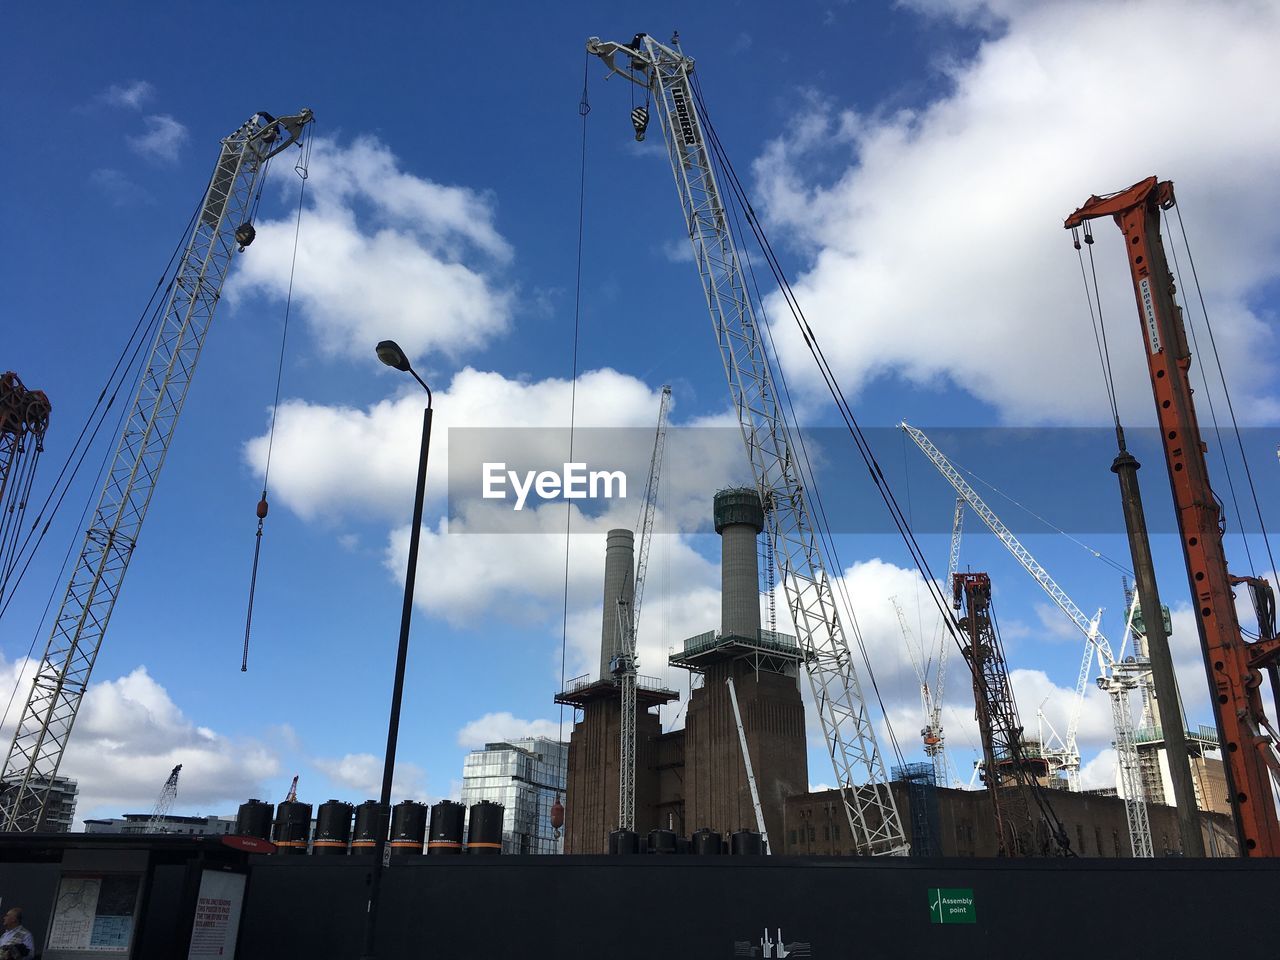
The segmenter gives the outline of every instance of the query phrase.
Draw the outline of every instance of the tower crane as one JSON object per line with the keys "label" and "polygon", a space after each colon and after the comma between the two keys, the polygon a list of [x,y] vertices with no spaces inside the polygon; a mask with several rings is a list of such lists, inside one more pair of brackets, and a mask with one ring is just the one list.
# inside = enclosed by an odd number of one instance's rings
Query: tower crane
{"label": "tower crane", "polygon": [[631,603],[620,597],[618,603],[620,635],[623,639],[623,651],[611,661],[611,670],[618,679],[621,687],[619,806],[619,824],[622,829],[635,831],[635,791],[637,683],[637,634],[652,535],[655,520],[658,489],[665,447],[666,432],[671,396],[671,387],[665,384],[661,392],[660,407],[648,478],[638,522],[639,538],[639,552]]}
{"label": "tower crane", "polygon": [[[928,673],[929,663],[922,646],[914,650],[915,640],[902,608],[896,597],[891,597],[890,601],[896,612],[904,642],[912,658],[920,688],[921,702],[925,718],[925,725],[921,731],[924,751],[933,764],[936,783],[945,785],[950,782],[948,773],[941,720],[941,707],[942,665],[940,660],[935,687],[936,691],[930,687]],[[946,650],[945,639],[941,649]]]}
{"label": "tower crane", "polygon": [[[1116,657],[1107,639],[1098,629],[1097,620],[1089,618],[1058,585],[923,432],[904,422],[899,425],[965,500],[969,506],[1054,602],[1085,635],[1096,652],[1102,672],[1096,683],[1111,697],[1117,763],[1134,857],[1152,857],[1153,851],[1148,814],[1143,794],[1129,695],[1138,685],[1137,676],[1144,667],[1132,658],[1125,660]],[[1093,654],[1087,652],[1081,675],[1087,676]],[[1069,740],[1074,739],[1074,731],[1069,731]]]}
{"label": "tower crane", "polygon": [[177,764],[172,770],[168,777],[152,810],[144,830],[146,834],[165,833],[164,821],[168,816],[176,800],[179,775],[182,768],[182,764]]}
{"label": "tower crane", "polygon": [[7,831],[38,831],[60,763],[184,403],[233,255],[253,241],[252,205],[268,160],[299,141],[313,114],[305,108],[297,114],[279,118],[258,112],[222,141],[220,153],[161,313],[157,332],[98,501],[0,775],[4,790],[1,827]]}
{"label": "tower crane", "polygon": [[[1280,774],[1276,731],[1268,719],[1260,691],[1263,669],[1270,674],[1274,696],[1280,684],[1275,668],[1280,659],[1272,585],[1256,577],[1235,577],[1229,572],[1223,543],[1222,508],[1212,489],[1190,382],[1191,351],[1160,233],[1160,212],[1176,206],[1173,183],[1152,176],[1114,195],[1092,197],[1064,221],[1064,228],[1076,231],[1084,225],[1087,243],[1092,241],[1087,222],[1110,215],[1124,236],[1156,409],[1197,624],[1224,760],[1224,768],[1243,856],[1280,857],[1280,823],[1273,795],[1274,781]],[[1241,583],[1249,585],[1258,618],[1259,640],[1245,641],[1234,603],[1233,587]],[[1170,737],[1180,726],[1175,703],[1160,701],[1162,724]],[[1154,619],[1159,610],[1143,611]]]}
{"label": "tower crane", "polygon": [[[767,509],[767,530],[782,580],[851,833],[861,853],[904,855],[909,847],[875,734],[869,706],[864,698],[824,562],[792,436],[794,428],[779,401],[773,373],[714,170],[691,77],[695,61],[683,53],[676,37],[666,46],[647,34],[638,34],[628,43],[588,39],[587,52],[600,58],[609,70],[642,88],[652,100],[666,144],[680,202],[757,490]],[[643,137],[649,114],[646,106],[633,112],[637,139]]]}

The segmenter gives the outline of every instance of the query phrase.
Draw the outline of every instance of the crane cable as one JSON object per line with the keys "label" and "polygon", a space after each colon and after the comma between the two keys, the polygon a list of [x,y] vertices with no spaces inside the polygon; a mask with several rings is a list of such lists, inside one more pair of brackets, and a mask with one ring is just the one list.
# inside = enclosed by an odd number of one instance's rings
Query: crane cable
{"label": "crane cable", "polygon": [[[763,253],[805,343],[876,488],[915,564],[929,584],[929,592],[958,648],[963,651],[958,625],[952,615],[933,575],[927,559],[896,497],[888,486],[882,469],[816,337],[768,239],[746,196],[745,190],[720,142],[708,115],[698,79],[695,74],[691,86],[710,136],[710,143],[727,177],[731,190],[742,204],[749,225]],[[1053,829],[1055,839],[1064,855],[1072,855],[1064,826],[1037,785],[1032,788],[1037,802]],[[1017,731],[1010,731],[1009,742],[1018,743]],[[826,520],[819,499],[819,518]],[[873,675],[871,681],[879,699],[879,692]]]}
{"label": "crane cable", "polygon": [[[306,186],[309,175],[309,165],[314,137],[314,120],[306,134],[306,141],[301,158],[294,168],[300,179],[299,194],[295,223],[295,233],[278,358],[276,378],[261,498],[256,507],[257,528],[248,597],[241,667],[241,672],[247,672],[247,668],[254,602],[265,518],[268,513],[268,483],[280,398],[298,250]],[[253,204],[250,223],[255,219],[267,172],[264,167],[257,197]]]}
{"label": "crane cable", "polygon": [[[4,594],[4,602],[0,609],[1,620],[32,563],[103,424],[126,382],[143,346],[153,340],[159,316],[167,302],[175,280],[171,271],[188,240],[204,200],[203,191],[185,227],[180,235],[167,264],[140,313],[95,402],[88,414],[51,487],[20,545],[12,554],[8,566],[0,570],[0,594]],[[132,383],[136,393],[136,374]],[[93,490],[87,496],[92,498]]]}
{"label": "crane cable", "polygon": [[[582,265],[585,210],[585,184],[587,157],[587,117],[591,110],[588,93],[588,75],[590,55],[584,51],[584,73],[582,93],[577,110],[581,119],[581,142],[574,313],[571,361],[569,439],[569,462],[573,461],[576,414],[576,390],[578,378],[581,308]],[[560,665],[560,690],[564,691],[567,651],[567,626],[568,622],[572,503],[566,499],[562,633]],[[564,702],[559,704],[558,739],[563,744]],[[567,782],[567,752],[565,758],[565,778]]]}
{"label": "crane cable", "polygon": [[[1240,430],[1218,350],[1211,320],[1209,316],[1195,266],[1179,207],[1175,205],[1179,226],[1208,336],[1246,478],[1273,576],[1277,575],[1276,567],[1252,475],[1245,452]],[[1220,453],[1240,527],[1241,537],[1251,569],[1256,570],[1249,548],[1244,529],[1243,516],[1235,499],[1235,493],[1217,418],[1213,408],[1212,394],[1202,365],[1202,373]],[[1182,285],[1176,247],[1170,244],[1179,287]],[[1193,344],[1198,354],[1199,350],[1196,340],[1195,322],[1187,323],[1191,330]],[[1168,223],[1167,213],[1162,213],[1167,229]]]}

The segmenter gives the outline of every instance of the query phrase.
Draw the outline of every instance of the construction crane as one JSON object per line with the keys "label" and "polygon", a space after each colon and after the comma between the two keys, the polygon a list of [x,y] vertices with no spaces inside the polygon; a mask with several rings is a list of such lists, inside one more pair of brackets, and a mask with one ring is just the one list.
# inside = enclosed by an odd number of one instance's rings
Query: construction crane
{"label": "construction crane", "polygon": [[983,754],[982,778],[986,785],[1001,856],[1020,856],[1031,852],[1034,833],[1031,820],[1031,805],[1026,792],[1028,777],[1035,776],[1028,767],[1023,746],[1023,730],[1009,680],[1006,660],[991,610],[991,581],[987,573],[957,573],[952,578],[953,602],[964,638],[963,653],[970,666],[973,681],[975,708]]}
{"label": "construction crane", "polygon": [[[1137,677],[1144,667],[1133,658],[1126,660],[1116,657],[1108,641],[1098,628],[1098,619],[1087,617],[1005,525],[923,432],[904,422],[900,426],[963,498],[974,512],[1085,636],[1096,651],[1102,674],[1097,680],[1098,686],[1109,694],[1111,700],[1120,789],[1124,798],[1132,848],[1134,857],[1152,857],[1153,850],[1148,813],[1143,794],[1129,696],[1129,692],[1137,687]],[[1083,672],[1087,675],[1092,655],[1087,653]],[[1069,731],[1069,740],[1074,739],[1074,731]]]}
{"label": "construction crane", "polygon": [[28,498],[34,479],[51,413],[51,406],[44,392],[27,389],[15,372],[0,373],[0,600],[4,595],[16,561],[15,552]]}
{"label": "construction crane", "polygon": [[619,806],[619,824],[621,829],[635,831],[636,714],[637,708],[637,634],[656,510],[657,497],[664,452],[671,393],[671,386],[664,385],[661,392],[660,406],[648,478],[638,520],[639,553],[630,605],[623,597],[618,598],[619,634],[623,638],[622,652],[611,660],[611,670],[621,686]]}
{"label": "construction crane", "polygon": [[[890,601],[896,613],[904,641],[916,672],[919,685],[925,724],[921,731],[924,751],[933,764],[936,782],[943,785],[950,783],[941,722],[941,706],[942,664],[939,660],[936,688],[937,694],[931,689],[929,681],[929,661],[922,646],[917,645],[902,608],[896,597],[891,597]],[[941,650],[946,651],[945,635]]]}
{"label": "construction crane", "polygon": [[252,206],[268,160],[299,141],[313,114],[307,109],[282,119],[258,112],[225,139],[163,309],[155,338],[82,546],[3,767],[2,829],[29,832],[40,828],[45,807],[172,438],[234,253],[253,241]]}
{"label": "construction crane", "polygon": [[[766,508],[767,530],[782,580],[852,837],[861,853],[905,855],[909,847],[875,734],[869,705],[864,698],[823,558],[790,425],[776,389],[773,373],[713,166],[691,77],[695,62],[681,51],[677,37],[666,46],[647,34],[638,34],[627,44],[590,38],[586,50],[601,59],[611,71],[644,89],[654,105],[667,148],[682,209],[758,493]],[[640,139],[649,120],[648,107],[638,107],[631,116]]]}
{"label": "construction crane", "polygon": [[[1087,242],[1093,242],[1086,223],[1100,217],[1112,216],[1123,233],[1185,561],[1224,760],[1227,780],[1242,856],[1280,857],[1280,826],[1272,789],[1280,768],[1276,752],[1278,735],[1267,717],[1260,690],[1264,669],[1270,676],[1274,695],[1280,694],[1275,664],[1280,660],[1280,638],[1276,634],[1274,595],[1269,583],[1254,577],[1234,577],[1227,568],[1221,506],[1212,489],[1190,381],[1191,351],[1160,234],[1161,211],[1175,207],[1174,184],[1152,176],[1110,197],[1094,196],[1065,220],[1064,227],[1074,231],[1085,225]],[[1235,610],[1233,586],[1248,584],[1258,616],[1259,640],[1246,642]],[[1160,704],[1172,710],[1176,704]]]}
{"label": "construction crane", "polygon": [[183,765],[179,764],[174,767],[169,775],[151,812],[144,830],[145,834],[155,834],[168,832],[163,825],[176,801],[179,775]]}

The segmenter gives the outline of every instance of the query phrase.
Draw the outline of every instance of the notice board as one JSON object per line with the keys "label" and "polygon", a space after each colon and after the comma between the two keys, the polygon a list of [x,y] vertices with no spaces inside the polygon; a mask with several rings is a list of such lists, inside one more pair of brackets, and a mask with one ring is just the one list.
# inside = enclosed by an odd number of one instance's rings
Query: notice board
{"label": "notice board", "polygon": [[66,874],[61,877],[44,955],[49,960],[72,958],[76,960],[90,960],[94,957],[127,957],[131,949],[141,886],[141,875],[134,873],[106,873],[102,874]]}
{"label": "notice board", "polygon": [[188,960],[203,960],[234,957],[246,879],[244,874],[207,870],[203,870],[193,922]]}

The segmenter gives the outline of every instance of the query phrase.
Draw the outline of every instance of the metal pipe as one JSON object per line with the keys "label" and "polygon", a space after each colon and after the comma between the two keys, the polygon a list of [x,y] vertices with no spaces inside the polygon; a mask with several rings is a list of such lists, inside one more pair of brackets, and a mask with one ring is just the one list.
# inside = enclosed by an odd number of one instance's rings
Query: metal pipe
{"label": "metal pipe", "polygon": [[1137,476],[1140,464],[1125,448],[1122,430],[1117,430],[1120,450],[1111,467],[1119,480],[1123,509],[1135,574],[1136,586],[1145,629],[1146,641],[1158,711],[1158,718],[1163,735],[1170,774],[1183,856],[1204,858],[1205,854],[1189,761],[1175,673],[1159,597],[1145,516]]}

